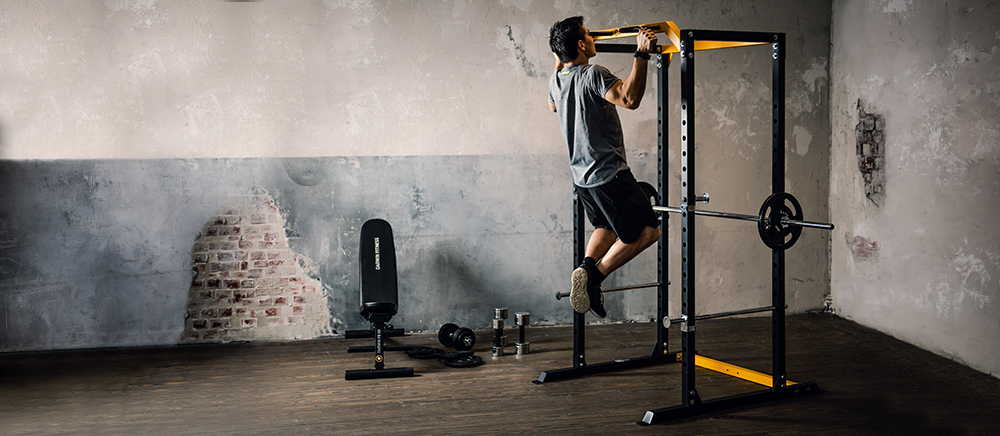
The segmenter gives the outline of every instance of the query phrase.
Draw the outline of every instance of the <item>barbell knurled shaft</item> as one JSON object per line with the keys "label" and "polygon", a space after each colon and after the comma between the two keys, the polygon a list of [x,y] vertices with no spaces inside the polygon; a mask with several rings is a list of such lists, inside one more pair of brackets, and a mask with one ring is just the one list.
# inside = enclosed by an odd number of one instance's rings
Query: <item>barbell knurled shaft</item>
{"label": "barbell knurled shaft", "polygon": [[[758,222],[760,217],[755,216],[722,212],[709,211],[703,210],[695,210],[694,213],[696,215],[718,217],[732,219],[737,219]],[[679,207],[653,206],[653,210],[659,212],[679,213],[683,213],[684,209]]]}
{"label": "barbell knurled shaft", "polygon": [[[652,282],[654,283],[649,283],[617,287],[604,289],[601,290],[602,293],[611,292],[616,292],[620,291],[641,289],[648,288],[656,287],[661,284],[658,282]],[[556,299],[559,300],[570,295],[570,292],[556,292]]]}
{"label": "barbell knurled shaft", "polygon": [[748,221],[758,222],[760,220],[758,216],[739,214],[723,212],[708,211],[698,210],[694,210],[695,215],[718,217],[722,218],[743,220]]}
{"label": "barbell knurled shaft", "polygon": [[[759,216],[721,212],[702,210],[694,210],[695,215],[734,219],[756,222],[760,221]],[[821,229],[832,230],[835,226],[830,223],[816,222],[800,220],[796,220],[782,219],[782,224]],[[657,206],[653,206],[653,210],[659,212],[678,213],[682,213],[684,209],[677,207]]]}
{"label": "barbell knurled shaft", "polygon": [[[726,317],[770,311],[774,310],[775,306],[765,306],[763,307],[731,311],[711,314],[705,314],[694,316],[695,320],[706,320]],[[670,318],[669,320],[671,324],[687,321],[683,316],[679,318]]]}
{"label": "barbell knurled shaft", "polygon": [[602,289],[602,292],[612,292],[628,290],[641,289],[655,287],[661,284],[657,282],[652,282],[654,283],[649,283],[616,287],[606,289]]}

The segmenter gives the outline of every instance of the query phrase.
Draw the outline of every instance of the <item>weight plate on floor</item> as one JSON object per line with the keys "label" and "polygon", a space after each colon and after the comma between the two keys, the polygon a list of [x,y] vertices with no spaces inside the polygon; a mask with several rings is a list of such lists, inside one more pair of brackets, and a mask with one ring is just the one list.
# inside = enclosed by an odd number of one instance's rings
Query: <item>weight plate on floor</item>
{"label": "weight plate on floor", "polygon": [[441,354],[438,358],[445,360],[449,360],[458,358],[465,357],[473,356],[474,352],[470,350],[468,351],[459,351]]}
{"label": "weight plate on floor", "polygon": [[471,356],[461,357],[445,360],[444,362],[446,366],[457,368],[466,368],[478,366],[483,364],[483,360],[479,356]]}
{"label": "weight plate on floor", "polygon": [[443,349],[427,347],[414,347],[406,351],[406,353],[409,357],[417,359],[433,359],[438,358],[446,353]]}

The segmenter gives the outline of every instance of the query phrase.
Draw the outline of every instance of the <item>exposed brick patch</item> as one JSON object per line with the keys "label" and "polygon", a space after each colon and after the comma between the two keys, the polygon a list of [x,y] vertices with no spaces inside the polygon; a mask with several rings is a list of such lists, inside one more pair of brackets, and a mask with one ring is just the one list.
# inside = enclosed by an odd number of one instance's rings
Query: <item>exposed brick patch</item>
{"label": "exposed brick patch", "polygon": [[861,236],[856,236],[850,233],[846,233],[846,241],[852,252],[852,256],[857,260],[876,260],[879,256],[879,245],[877,241],[869,241],[865,238]]}
{"label": "exposed brick patch", "polygon": [[328,332],[330,316],[326,297],[319,282],[307,276],[300,266],[296,255],[289,247],[282,218],[271,197],[266,192],[260,191],[241,200],[243,204],[226,206],[217,215],[208,220],[192,247],[192,270],[195,275],[191,284],[182,342],[212,342],[312,338]]}
{"label": "exposed brick patch", "polygon": [[856,126],[856,151],[858,159],[858,166],[864,182],[866,197],[877,206],[882,206],[885,195],[885,120],[883,115],[864,112],[860,98],[857,105],[859,122]]}

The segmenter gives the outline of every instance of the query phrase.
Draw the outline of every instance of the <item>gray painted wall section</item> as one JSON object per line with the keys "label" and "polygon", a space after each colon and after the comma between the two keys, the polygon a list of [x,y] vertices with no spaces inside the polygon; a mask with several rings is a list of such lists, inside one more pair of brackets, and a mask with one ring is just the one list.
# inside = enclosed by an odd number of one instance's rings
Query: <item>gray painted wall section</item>
{"label": "gray painted wall section", "polygon": [[[1000,3],[993,1],[914,2],[894,1],[835,1],[833,7],[833,28],[831,122],[833,128],[830,190],[832,218],[839,226],[832,240],[832,290],[835,308],[840,315],[1000,377],[1000,227],[996,225],[1000,214],[1000,91]],[[868,111],[885,117],[885,204],[878,206],[866,198],[855,149],[858,99]],[[865,237],[867,253],[852,252],[849,235]]]}
{"label": "gray painted wall section", "polygon": [[[672,19],[682,28],[787,32],[787,187],[802,203],[807,219],[828,220],[830,1],[718,1],[706,2],[445,2],[430,9],[407,3],[326,1],[236,3],[86,2],[71,6],[23,1],[3,4],[4,16],[33,17],[0,26],[8,45],[0,51],[0,157],[1,200],[0,301],[5,319],[0,350],[13,350],[173,344],[181,333],[191,271],[191,249],[200,228],[232,199],[261,188],[273,196],[285,219],[286,235],[306,270],[329,293],[333,331],[364,327],[357,313],[357,232],[365,219],[381,216],[395,227],[402,301],[397,324],[411,330],[436,330],[444,321],[485,329],[496,305],[531,312],[533,321],[545,324],[570,323],[572,309],[552,296],[567,287],[571,263],[570,181],[558,123],[543,102],[551,62],[546,31],[555,20],[582,13],[591,29]],[[770,191],[770,55],[764,46],[698,54],[698,189],[712,193],[710,209],[755,214]],[[699,308],[712,312],[766,305],[769,296],[770,251],[760,242],[752,223],[704,219],[699,221]],[[829,291],[829,234],[807,230],[787,257],[789,313],[821,308]],[[642,109],[621,112],[631,165],[639,180],[656,180],[656,87],[650,84]],[[679,203],[679,62],[669,68],[669,204]],[[654,291],[609,294],[610,321],[647,321],[654,316]],[[656,257],[650,251],[609,278],[608,286],[654,281]],[[626,76],[630,56],[601,54],[594,61]],[[679,275],[678,229],[671,228],[670,275]],[[673,315],[678,315],[679,292],[672,291]]]}
{"label": "gray painted wall section", "polygon": [[[5,330],[0,338],[8,349],[176,343],[182,330],[192,265],[191,247],[203,225],[238,199],[261,187],[270,192],[282,213],[290,244],[307,273],[321,281],[331,301],[332,329],[361,328],[364,321],[358,316],[358,242],[361,223],[377,216],[393,223],[397,250],[401,311],[396,324],[415,330],[434,329],[446,322],[485,327],[485,317],[497,306],[534,311],[536,321],[549,324],[566,319],[566,307],[552,298],[564,275],[550,272],[566,268],[568,192],[554,198],[539,194],[535,186],[560,186],[562,161],[554,157],[516,161],[501,157],[311,159],[307,160],[75,161],[2,163],[3,185],[10,188],[1,200],[10,207],[2,217],[5,245],[1,262]],[[512,180],[507,177],[514,166],[528,172]]]}

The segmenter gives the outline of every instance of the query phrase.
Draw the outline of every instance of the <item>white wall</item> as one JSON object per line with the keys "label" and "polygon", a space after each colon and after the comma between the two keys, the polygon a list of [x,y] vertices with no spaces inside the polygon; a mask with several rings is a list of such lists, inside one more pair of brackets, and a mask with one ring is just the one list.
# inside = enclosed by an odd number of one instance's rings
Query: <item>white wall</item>
{"label": "white wall", "polygon": [[[832,239],[832,296],[838,314],[983,371],[1000,377],[1000,161],[1000,28],[1000,3],[993,1],[837,1],[833,3],[833,29],[831,63],[831,125],[833,130],[830,187],[831,218],[839,226]],[[855,149],[859,98],[865,111],[885,116],[885,201],[878,205],[865,197]],[[864,237],[869,254],[852,251],[851,236]]]}
{"label": "white wall", "polygon": [[[392,2],[348,0],[260,2],[120,0],[70,2],[17,0],[0,4],[4,85],[0,90],[0,111],[6,131],[0,158],[19,159],[213,158],[557,153],[559,136],[547,118],[531,115],[546,106],[525,104],[545,94],[548,62],[546,23],[528,17],[559,15],[543,1],[529,9],[488,2]],[[539,137],[540,143],[525,141],[519,131],[510,129],[510,119]]]}

